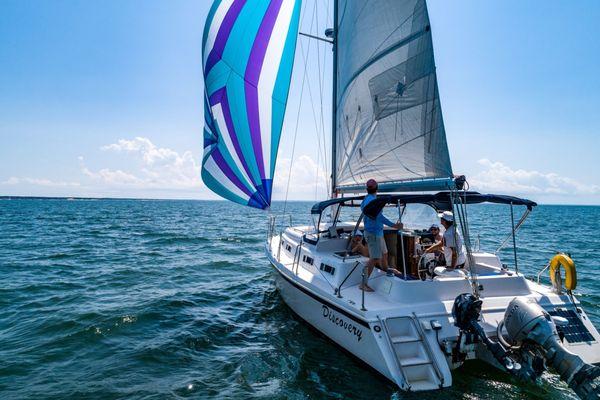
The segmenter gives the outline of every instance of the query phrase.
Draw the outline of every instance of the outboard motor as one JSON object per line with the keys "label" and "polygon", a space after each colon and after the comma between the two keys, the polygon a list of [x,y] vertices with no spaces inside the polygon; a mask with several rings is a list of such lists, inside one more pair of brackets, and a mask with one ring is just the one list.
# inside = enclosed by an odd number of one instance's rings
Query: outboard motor
{"label": "outboard motor", "polygon": [[456,298],[454,303],[452,312],[454,319],[454,324],[460,329],[461,333],[467,333],[472,334],[478,337],[501,365],[505,367],[507,371],[514,373],[522,368],[520,364],[514,361],[510,356],[507,350],[501,344],[490,339],[485,333],[484,329],[479,323],[482,305],[482,301],[470,293],[463,293]]}
{"label": "outboard motor", "polygon": [[578,356],[572,353],[562,346],[561,341],[552,317],[536,303],[521,297],[516,297],[510,303],[505,313],[503,322],[511,342],[517,346],[513,352],[524,351],[528,348],[535,348],[545,358],[548,363],[580,398],[587,400],[600,399],[600,368],[586,363]]}

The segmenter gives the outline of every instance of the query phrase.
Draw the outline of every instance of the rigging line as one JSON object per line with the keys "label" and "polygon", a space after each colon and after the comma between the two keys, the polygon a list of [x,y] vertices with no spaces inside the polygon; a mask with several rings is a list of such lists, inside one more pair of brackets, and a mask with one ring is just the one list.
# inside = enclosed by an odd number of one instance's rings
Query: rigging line
{"label": "rigging line", "polygon": [[[325,128],[324,117],[323,100],[324,74],[325,70],[326,54],[327,47],[324,45],[323,64],[323,70],[321,67],[321,59],[320,54],[317,47],[317,55],[319,78],[319,83],[320,105],[321,134],[323,141],[323,159],[325,166],[325,173],[327,177],[327,166],[328,164],[327,159],[327,155],[325,137]],[[327,6],[327,13],[325,21],[325,25],[327,23],[329,12],[329,0]],[[318,12],[317,15],[317,31],[319,28],[319,23]],[[327,185],[327,196],[330,197],[329,194],[329,185]]]}
{"label": "rigging line", "polygon": [[[308,93],[310,93],[313,112],[313,117],[315,121],[315,130],[316,138],[318,146],[317,161],[317,173],[315,177],[315,201],[317,196],[319,169],[320,171],[321,154],[326,152],[325,146],[321,147],[321,136],[325,134],[321,131],[321,127],[318,126],[317,117],[313,102],[312,94],[312,90]],[[321,84],[321,67],[320,50],[318,44],[317,45],[316,52],[318,68],[318,74],[319,88]],[[319,21],[319,10],[316,5],[318,0],[315,0],[315,11],[314,18],[316,22],[316,34],[318,35],[320,30]],[[320,98],[320,103],[321,107],[319,108],[321,120],[323,117],[322,98],[322,94],[323,93],[319,92]]]}
{"label": "rigging line", "polygon": [[[320,140],[323,140],[323,159],[324,165],[323,169],[326,177],[328,172],[327,151],[327,145],[325,139],[325,115],[323,107],[323,91],[325,76],[325,64],[327,60],[327,53],[328,46],[323,46],[323,64],[321,64],[321,57],[317,47],[317,61],[319,76],[319,94],[321,122],[321,127],[320,132],[321,136]],[[329,0],[327,3],[326,14],[324,23],[326,26],[329,18]],[[319,22],[319,15],[317,12],[317,30],[321,29]],[[327,197],[330,197],[329,192],[330,187],[326,184],[327,190]]]}
{"label": "rigging line", "polygon": [[[314,103],[312,93],[310,82],[307,85],[308,90],[309,94],[309,98],[311,106],[313,117],[313,121],[315,125],[315,132],[317,133],[317,137],[318,151],[320,153],[325,151],[325,149],[321,149],[321,142],[319,136],[319,126],[316,115],[316,111],[314,107]],[[304,60],[307,65],[308,63],[308,58]]]}
{"label": "rigging line", "polygon": [[[328,166],[329,166],[327,154],[327,148],[325,131],[323,99],[324,99],[324,92],[323,90],[324,86],[328,46],[323,46],[323,52],[322,56],[323,62],[323,67],[321,71],[320,57],[318,52],[318,58],[319,80],[320,96],[321,136],[318,140],[322,139],[323,157],[324,166],[323,168],[325,177],[328,177]],[[326,5],[325,26],[326,29],[329,22],[329,16],[330,0],[328,0]],[[315,199],[317,196],[317,188],[319,176],[320,161],[317,164],[317,175],[315,181]],[[326,192],[328,199],[330,196],[330,186],[326,184],[327,192]],[[319,29],[318,14],[317,15],[317,30]]]}
{"label": "rigging line", "polygon": [[[315,125],[315,130],[317,137],[318,150],[319,158],[324,157],[323,155],[326,151],[325,147],[321,148],[321,143],[319,133],[319,126],[316,114],[310,80],[307,85],[309,93],[310,104],[312,109],[313,121]],[[310,33],[312,31],[316,17],[316,12],[317,10],[315,1],[313,11],[313,18],[311,22]],[[308,56],[310,53],[310,46],[307,51],[307,56],[305,57],[303,52],[302,52],[304,64],[308,65]],[[317,56],[319,55],[319,51],[317,47]],[[301,47],[303,44],[301,41]],[[309,41],[309,46],[311,43]]]}
{"label": "rigging line", "polygon": [[[314,195],[315,201],[317,200],[318,192],[318,185],[320,170],[321,155],[320,136],[320,132],[318,127],[316,126],[316,137],[318,145],[317,159],[316,166],[315,182]],[[316,26],[316,30],[317,36],[319,33],[319,14],[316,5],[317,0],[315,0],[315,12]],[[319,65],[320,66],[320,53],[318,43],[316,49],[317,56],[317,60]],[[322,106],[321,108],[321,117],[322,115]],[[323,153],[325,150],[323,145],[323,147]],[[320,75],[319,77],[319,84],[320,82]],[[314,115],[315,119],[316,121],[316,115]],[[320,69],[319,67],[319,73]]]}
{"label": "rigging line", "polygon": [[[286,191],[284,204],[283,215],[285,215],[287,208],[287,204],[288,200],[289,190],[291,179],[292,166],[293,166],[296,142],[299,125],[299,121],[301,112],[302,102],[304,92],[304,88],[307,74],[307,58],[303,57],[305,61],[302,81],[299,99],[299,103],[295,126],[291,158],[290,161],[290,166],[288,172],[288,179],[286,187]],[[300,51],[304,57],[304,52],[302,42],[300,42],[301,46]],[[301,19],[301,25],[304,18],[304,14]],[[310,41],[307,49],[310,50]]]}
{"label": "rigging line", "polygon": [[314,197],[315,201],[319,200],[317,199],[318,195],[317,196],[318,190],[318,181],[320,170],[320,152],[318,152],[317,155],[316,171],[315,178],[315,188]]}

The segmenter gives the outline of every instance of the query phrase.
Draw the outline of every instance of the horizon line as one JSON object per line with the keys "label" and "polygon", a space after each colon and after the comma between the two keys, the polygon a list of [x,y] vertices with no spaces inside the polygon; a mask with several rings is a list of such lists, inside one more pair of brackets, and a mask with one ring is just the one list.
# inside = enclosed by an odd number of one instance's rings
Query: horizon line
{"label": "horizon line", "polygon": [[[129,201],[133,200],[152,201],[203,201],[226,202],[237,204],[225,199],[196,199],[174,198],[157,198],[135,197],[92,197],[70,196],[40,196],[18,195],[0,195],[0,200],[82,200],[110,200]],[[541,203],[537,202],[538,206],[574,206],[595,207],[599,207],[600,204],[579,204],[557,203]],[[317,200],[288,199],[287,202],[318,202]],[[273,202],[286,202],[286,200],[273,200]],[[479,203],[483,205],[487,203]]]}

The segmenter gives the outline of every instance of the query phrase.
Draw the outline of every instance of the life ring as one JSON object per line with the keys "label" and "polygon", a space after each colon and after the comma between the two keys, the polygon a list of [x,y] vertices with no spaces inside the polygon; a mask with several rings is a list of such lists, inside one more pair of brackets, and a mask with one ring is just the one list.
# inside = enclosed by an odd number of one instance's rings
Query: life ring
{"label": "life ring", "polygon": [[565,271],[565,288],[569,291],[575,290],[577,283],[577,276],[576,269],[575,265],[573,261],[570,257],[563,253],[558,253],[551,259],[549,268],[551,281],[554,287],[558,289],[557,275],[560,275],[560,267],[562,266]]}

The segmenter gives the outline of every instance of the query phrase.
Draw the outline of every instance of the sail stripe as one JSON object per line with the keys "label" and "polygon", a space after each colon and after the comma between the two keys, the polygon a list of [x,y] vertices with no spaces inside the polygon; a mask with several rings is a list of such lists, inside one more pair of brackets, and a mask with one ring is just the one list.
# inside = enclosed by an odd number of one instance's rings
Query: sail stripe
{"label": "sail stripe", "polygon": [[214,107],[218,104],[220,104],[222,108],[225,125],[223,128],[227,131],[228,137],[231,141],[235,150],[237,156],[241,162],[244,170],[248,177],[249,182],[251,182],[253,186],[257,186],[258,182],[252,179],[252,175],[242,151],[234,125],[231,114],[231,111],[227,94],[226,87],[219,90],[211,97],[210,102],[211,106]]}
{"label": "sail stripe", "polygon": [[234,0],[233,4],[229,8],[225,16],[216,36],[214,46],[210,52],[207,59],[205,69],[205,75],[207,75],[214,66],[221,58],[234,24],[242,9],[246,1],[247,0]]}
{"label": "sail stripe", "polygon": [[257,183],[252,181],[244,158],[239,147],[231,119],[228,101],[225,93],[220,103],[215,104],[212,109],[215,120],[218,126],[226,130],[220,135],[227,150],[235,164],[237,170],[239,171],[249,187],[256,188]]}
{"label": "sail stripe", "polygon": [[293,69],[298,28],[299,18],[301,7],[300,2],[295,2],[293,8],[293,13],[290,19],[293,22],[289,24],[286,40],[281,59],[280,65],[273,90],[271,134],[271,144],[270,169],[271,173],[270,177],[272,177],[276,167],[277,155],[285,113],[286,105],[289,93],[289,81]]}
{"label": "sail stripe", "polygon": [[249,196],[252,196],[252,192],[239,180],[235,173],[230,167],[223,157],[218,147],[214,148],[210,155],[215,162],[228,179],[230,181],[239,189],[245,193]]}
{"label": "sail stripe", "polygon": [[259,78],[257,90],[258,101],[258,105],[261,112],[259,115],[262,149],[266,179],[271,179],[273,171],[271,169],[271,140],[273,108],[276,99],[274,98],[276,81],[280,67],[282,63],[282,59],[274,56],[278,54],[282,54],[288,38],[288,34],[290,27],[286,22],[291,19],[294,8],[294,1],[284,0],[279,12],[280,14],[276,21],[271,35],[271,39],[266,49],[264,58],[268,60],[274,60],[273,62],[263,63],[263,72]]}
{"label": "sail stripe", "polygon": [[243,205],[247,202],[249,198],[247,194],[238,188],[230,181],[211,156],[210,156],[204,161],[203,170],[203,175],[206,173],[210,174],[211,176],[221,188],[241,199]]}
{"label": "sail stripe", "polygon": [[[214,45],[214,41],[219,28],[224,18],[227,11],[233,2],[233,0],[215,0],[209,12],[203,34],[203,40],[202,44],[203,48],[212,48]],[[203,55],[203,68],[209,55],[207,53]]]}
{"label": "sail stripe", "polygon": [[263,160],[263,153],[261,139],[261,135],[260,118],[258,102],[258,91],[257,87],[271,34],[280,8],[283,0],[273,0],[269,6],[254,42],[246,70],[245,74],[246,104],[249,121],[250,132],[254,149],[258,163],[261,179],[265,179],[265,174]]}

